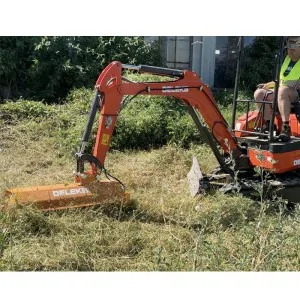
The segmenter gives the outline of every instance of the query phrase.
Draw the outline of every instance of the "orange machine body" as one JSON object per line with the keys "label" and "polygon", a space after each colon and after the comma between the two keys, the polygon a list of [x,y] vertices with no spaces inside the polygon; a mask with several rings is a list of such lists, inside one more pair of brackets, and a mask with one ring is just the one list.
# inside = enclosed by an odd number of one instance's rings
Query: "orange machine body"
{"label": "orange machine body", "polygon": [[[247,113],[244,114],[238,118],[235,124],[235,136],[238,137],[243,137],[248,135],[250,135],[242,131],[254,131],[255,128],[261,128],[264,124],[262,120],[261,121],[260,113],[257,111],[249,111],[248,115]],[[292,136],[299,137],[300,135],[300,124],[295,114],[291,112],[290,117],[290,124],[292,135]],[[277,126],[278,130],[279,132],[282,126],[282,120],[280,115],[279,113],[275,115],[275,117],[274,124]]]}
{"label": "orange machine body", "polygon": [[250,164],[254,167],[260,167],[271,172],[276,173],[282,173],[294,170],[299,169],[300,165],[300,150],[296,150],[287,152],[279,153],[273,153],[269,150],[260,150],[256,148],[249,148],[248,153]]}
{"label": "orange machine body", "polygon": [[[280,143],[276,142],[270,143],[263,142],[260,147],[257,145],[248,147],[248,152],[249,164],[255,167],[260,167],[274,173],[284,173],[290,171],[299,169],[300,165],[300,158],[299,139],[292,140],[287,143]],[[250,131],[254,132],[255,127],[261,128],[263,124],[261,121],[260,115],[258,111],[249,111],[249,114],[244,114],[238,118],[235,127],[235,136],[239,138],[245,138],[242,140],[250,140],[249,134],[243,131]],[[292,134],[295,138],[300,137],[300,124],[295,114],[290,114],[290,123]],[[282,120],[279,114],[276,113],[274,123],[277,127],[279,133],[282,126]]]}

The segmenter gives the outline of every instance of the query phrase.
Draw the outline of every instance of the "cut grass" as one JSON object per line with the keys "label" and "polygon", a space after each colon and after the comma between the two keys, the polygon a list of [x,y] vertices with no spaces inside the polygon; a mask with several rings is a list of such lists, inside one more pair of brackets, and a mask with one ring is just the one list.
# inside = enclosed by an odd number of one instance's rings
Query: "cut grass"
{"label": "cut grass", "polygon": [[[240,195],[224,195],[220,193],[203,197],[192,198],[189,194],[186,175],[191,165],[192,156],[196,155],[204,172],[211,171],[217,164],[209,148],[202,145],[195,145],[187,149],[170,145],[157,149],[151,149],[147,151],[109,151],[105,167],[126,185],[135,204],[130,207],[110,206],[45,213],[40,212],[31,207],[11,210],[7,213],[0,212],[0,270],[7,271],[157,271],[298,271],[300,259],[299,249],[300,215],[298,207],[293,211],[286,211],[282,206],[276,207],[267,202],[255,202]],[[1,121],[0,191],[10,187],[40,185],[69,182],[73,180],[72,172],[76,163],[65,151],[64,144],[59,142],[55,133],[56,128],[49,132],[49,120],[38,122],[33,119],[13,122]]]}

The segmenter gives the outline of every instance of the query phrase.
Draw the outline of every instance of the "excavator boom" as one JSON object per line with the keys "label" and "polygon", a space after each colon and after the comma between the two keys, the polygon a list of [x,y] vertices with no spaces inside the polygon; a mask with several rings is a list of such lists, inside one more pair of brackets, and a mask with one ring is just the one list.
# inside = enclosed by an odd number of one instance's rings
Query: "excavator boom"
{"label": "excavator boom", "polygon": [[[199,78],[195,72],[189,71],[184,71],[146,66],[133,66],[123,65],[119,62],[113,62],[101,73],[96,83],[96,88],[103,96],[102,103],[101,115],[94,153],[94,157],[95,155],[103,165],[109,145],[123,97],[126,95],[150,95],[171,96],[180,99],[187,105],[195,108],[203,118],[205,122],[210,129],[213,136],[221,147],[227,153],[237,150],[238,146],[236,139],[218,108],[215,100],[210,90]],[[142,73],[148,73],[177,78],[177,80],[161,82],[134,83],[132,82],[122,81],[122,68],[136,70]]]}

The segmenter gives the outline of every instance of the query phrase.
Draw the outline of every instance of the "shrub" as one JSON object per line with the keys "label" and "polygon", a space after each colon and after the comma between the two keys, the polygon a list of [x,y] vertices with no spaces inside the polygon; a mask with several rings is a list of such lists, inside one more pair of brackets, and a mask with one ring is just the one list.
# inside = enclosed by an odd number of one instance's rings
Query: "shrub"
{"label": "shrub", "polygon": [[37,100],[43,99],[49,102],[57,102],[64,99],[71,89],[82,87],[89,87],[96,81],[97,77],[103,68],[111,62],[117,60],[129,64],[145,64],[162,65],[159,46],[157,43],[148,44],[142,37],[111,36],[97,37],[80,36],[76,37],[58,36],[59,37],[0,37],[0,93],[2,88],[7,89],[12,97],[16,98],[20,96]]}
{"label": "shrub", "polygon": [[[182,104],[180,100],[171,97],[151,96],[138,96],[128,103],[120,113],[117,121],[111,144],[111,149],[146,149],[152,147],[158,147],[170,143],[182,146],[187,146],[192,142],[198,142],[201,140],[197,134],[197,130],[193,121]],[[64,130],[60,130],[59,139],[68,149],[72,151],[77,148],[88,118],[89,111],[93,100],[94,90],[82,88],[73,90],[66,98],[66,103],[60,113],[59,118],[63,117],[70,120],[70,124]],[[167,81],[166,77],[157,76],[146,74],[127,74],[128,79],[135,81],[151,82],[152,81]],[[99,115],[97,113],[91,138],[96,135]],[[90,141],[88,150],[90,150],[94,141]]]}
{"label": "shrub", "polygon": [[17,119],[38,119],[46,117],[48,117],[53,114],[55,110],[55,106],[49,105],[42,102],[35,101],[29,100],[21,100],[14,102],[10,101],[5,103],[6,104],[1,105],[1,111],[4,113],[9,114]]}
{"label": "shrub", "polygon": [[[0,39],[0,98],[5,96],[12,97],[18,97],[23,94],[25,96],[26,92],[28,88],[28,71],[31,65],[32,61],[32,53],[34,49],[34,45],[38,38],[39,37],[9,37],[1,36]],[[2,95],[1,87],[3,89],[7,89],[8,93],[7,95]]]}
{"label": "shrub", "polygon": [[112,147],[117,149],[128,148],[145,148],[161,146],[168,143],[172,143],[183,146],[187,145],[193,140],[195,140],[196,127],[191,118],[182,106],[180,100],[170,98],[156,97],[144,97],[140,96],[133,100],[121,113],[116,125],[115,133],[112,142]]}
{"label": "shrub", "polygon": [[31,90],[31,95],[34,97],[55,101],[62,99],[67,95],[72,88],[89,87],[96,81],[97,77],[103,68],[111,62],[117,60],[129,64],[142,64],[144,63],[160,65],[161,63],[158,45],[146,43],[142,37],[115,37],[43,37],[35,46],[33,57],[33,63],[30,68],[29,79]]}
{"label": "shrub", "polygon": [[[181,101],[172,97],[156,96],[145,96],[139,95],[129,102],[119,114],[111,143],[111,148],[120,150],[125,149],[147,149],[153,147],[158,147],[171,143],[175,145],[186,147],[193,143],[201,143],[202,139],[192,119]],[[87,122],[94,94],[92,89],[81,88],[72,90],[67,96],[64,104],[56,105],[50,105],[39,102],[25,100],[21,100],[16,102],[7,102],[1,106],[1,110],[6,113],[19,120],[31,119],[38,123],[40,130],[49,131],[48,136],[54,137],[57,148],[64,148],[66,153],[74,153],[78,151],[78,147]],[[219,105],[223,115],[229,121],[231,117],[230,109],[233,95],[232,91],[214,93],[215,97]],[[167,78],[145,74],[140,75],[134,74],[128,74],[127,77],[131,80],[135,81],[139,80],[144,82],[165,80]],[[99,112],[96,117],[87,151],[91,151],[94,143],[93,137],[95,137],[98,124]],[[246,93],[240,92],[239,97],[247,97]],[[28,130],[36,125],[33,124]]]}

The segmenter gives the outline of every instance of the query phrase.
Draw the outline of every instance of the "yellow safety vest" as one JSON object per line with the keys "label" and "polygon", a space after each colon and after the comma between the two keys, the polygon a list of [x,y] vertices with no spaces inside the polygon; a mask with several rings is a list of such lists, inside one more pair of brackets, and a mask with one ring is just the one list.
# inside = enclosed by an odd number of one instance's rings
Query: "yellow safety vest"
{"label": "yellow safety vest", "polygon": [[[291,70],[287,76],[284,76],[284,73],[288,67],[291,60],[289,56],[286,56],[284,61],[281,67],[280,76],[280,86],[284,85],[289,81],[299,80],[300,78],[300,60],[298,60]],[[274,90],[275,86],[275,82],[274,81],[267,83],[265,86],[266,89]]]}
{"label": "yellow safety vest", "polygon": [[281,68],[280,75],[280,85],[284,85],[287,81],[299,80],[300,78],[300,60],[298,60],[291,70],[287,76],[284,76],[284,73],[288,67],[291,60],[289,56],[286,56]]}

